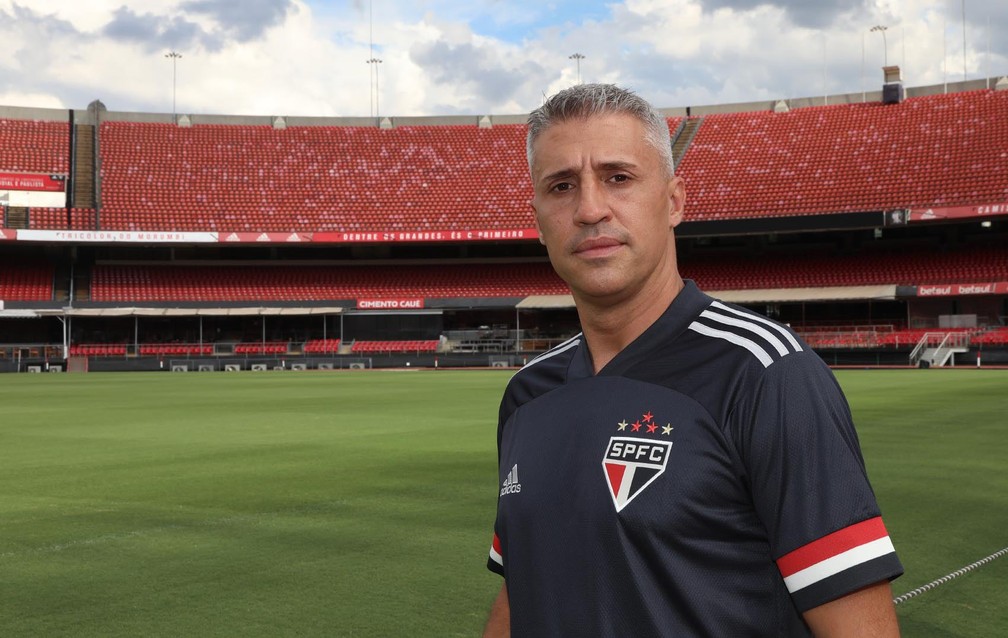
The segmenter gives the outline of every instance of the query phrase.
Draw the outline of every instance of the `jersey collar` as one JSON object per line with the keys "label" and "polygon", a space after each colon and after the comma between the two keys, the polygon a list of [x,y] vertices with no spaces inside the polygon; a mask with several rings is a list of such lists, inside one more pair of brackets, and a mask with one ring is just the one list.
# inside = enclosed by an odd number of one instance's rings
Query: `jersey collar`
{"label": "jersey collar", "polygon": [[[641,356],[645,356],[659,343],[671,341],[679,336],[713,300],[699,289],[693,280],[684,279],[684,286],[661,316],[639,336],[620,352],[599,372],[599,376],[617,376],[622,374],[634,364]],[[594,377],[593,367],[586,340],[583,336],[577,354],[572,358],[567,380]]]}

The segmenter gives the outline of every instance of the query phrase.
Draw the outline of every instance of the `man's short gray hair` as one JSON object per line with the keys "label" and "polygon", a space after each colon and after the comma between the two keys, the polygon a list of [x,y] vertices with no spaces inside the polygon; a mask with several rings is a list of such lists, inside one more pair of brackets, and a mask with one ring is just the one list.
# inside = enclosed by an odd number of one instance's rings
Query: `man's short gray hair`
{"label": "man's short gray hair", "polygon": [[526,144],[527,160],[531,171],[534,158],[533,145],[538,136],[553,125],[570,120],[609,114],[628,114],[639,120],[645,126],[645,141],[657,150],[670,176],[674,173],[674,160],[672,155],[670,134],[667,122],[648,102],[631,91],[611,84],[579,84],[559,92],[547,99],[545,103],[529,115]]}

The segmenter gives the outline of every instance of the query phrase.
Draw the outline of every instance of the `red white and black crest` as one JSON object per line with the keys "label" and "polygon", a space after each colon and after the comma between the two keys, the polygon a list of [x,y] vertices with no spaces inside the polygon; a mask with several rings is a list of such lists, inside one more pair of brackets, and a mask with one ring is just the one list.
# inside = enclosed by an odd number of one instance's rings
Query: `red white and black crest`
{"label": "red white and black crest", "polygon": [[619,512],[664,472],[669,458],[672,442],[652,439],[614,436],[610,440],[602,462],[605,476],[617,512]]}

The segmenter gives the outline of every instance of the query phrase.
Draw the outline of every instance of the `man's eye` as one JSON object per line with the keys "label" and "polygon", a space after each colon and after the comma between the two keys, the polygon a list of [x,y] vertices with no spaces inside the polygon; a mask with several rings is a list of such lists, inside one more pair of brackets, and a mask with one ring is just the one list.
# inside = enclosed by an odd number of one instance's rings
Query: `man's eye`
{"label": "man's eye", "polygon": [[555,192],[564,192],[568,191],[572,188],[572,184],[566,182],[562,182],[557,184],[553,186],[551,190]]}
{"label": "man's eye", "polygon": [[621,183],[627,181],[629,178],[629,176],[622,174],[617,174],[610,177],[610,180],[617,183]]}

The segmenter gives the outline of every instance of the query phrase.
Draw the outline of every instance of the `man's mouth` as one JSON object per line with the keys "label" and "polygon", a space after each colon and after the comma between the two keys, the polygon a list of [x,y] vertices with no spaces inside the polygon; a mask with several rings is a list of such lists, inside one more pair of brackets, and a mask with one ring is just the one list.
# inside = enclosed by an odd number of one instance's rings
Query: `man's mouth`
{"label": "man's mouth", "polygon": [[610,237],[598,237],[596,238],[586,239],[577,245],[574,252],[577,255],[585,257],[600,257],[607,256],[616,251],[623,243]]}

